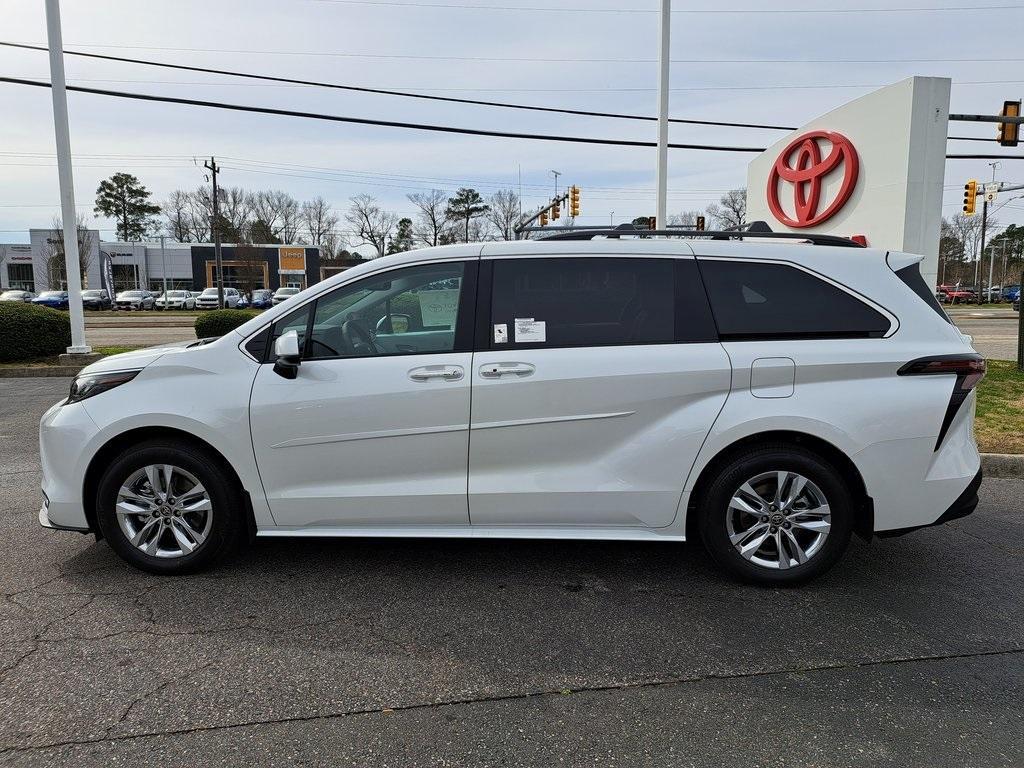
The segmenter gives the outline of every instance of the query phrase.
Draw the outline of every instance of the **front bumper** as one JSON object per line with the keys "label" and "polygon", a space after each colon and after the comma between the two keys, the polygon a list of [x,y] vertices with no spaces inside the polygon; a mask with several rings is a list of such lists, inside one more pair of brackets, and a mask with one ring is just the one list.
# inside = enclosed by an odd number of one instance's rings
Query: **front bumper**
{"label": "front bumper", "polygon": [[90,526],[85,513],[82,497],[85,473],[90,456],[89,447],[99,430],[81,403],[66,405],[58,402],[42,416],[39,431],[43,502],[39,515],[40,523],[46,527],[65,530],[88,531]]}

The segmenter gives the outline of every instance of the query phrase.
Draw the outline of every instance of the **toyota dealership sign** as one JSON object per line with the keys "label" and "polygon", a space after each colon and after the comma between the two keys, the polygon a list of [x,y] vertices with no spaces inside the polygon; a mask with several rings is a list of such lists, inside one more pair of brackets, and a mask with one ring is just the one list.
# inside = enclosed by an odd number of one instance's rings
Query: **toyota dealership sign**
{"label": "toyota dealership sign", "polygon": [[752,161],[748,169],[748,220],[764,220],[776,231],[810,232],[862,238],[871,247],[923,254],[922,274],[934,283],[937,264],[946,146],[950,83],[949,79],[915,77],[873,92],[812,121],[772,145]]}

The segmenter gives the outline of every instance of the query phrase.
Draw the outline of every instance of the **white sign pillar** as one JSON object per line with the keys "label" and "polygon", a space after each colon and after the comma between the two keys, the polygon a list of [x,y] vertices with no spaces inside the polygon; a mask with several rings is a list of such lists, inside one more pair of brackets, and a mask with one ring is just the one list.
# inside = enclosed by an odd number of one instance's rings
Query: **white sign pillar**
{"label": "white sign pillar", "polygon": [[71,327],[72,344],[67,349],[68,353],[87,354],[92,350],[85,342],[84,319],[81,290],[81,272],[78,243],[77,218],[74,195],[63,55],[59,0],[45,0],[52,97],[64,243],[64,253]]}

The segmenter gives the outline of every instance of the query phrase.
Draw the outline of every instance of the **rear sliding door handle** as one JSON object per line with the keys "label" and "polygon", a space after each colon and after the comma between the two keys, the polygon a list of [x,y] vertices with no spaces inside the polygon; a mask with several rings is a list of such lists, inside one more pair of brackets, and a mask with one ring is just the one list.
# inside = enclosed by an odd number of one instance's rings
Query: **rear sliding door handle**
{"label": "rear sliding door handle", "polygon": [[535,366],[527,363],[513,362],[508,363],[491,363],[481,366],[479,372],[481,377],[488,378],[500,378],[504,376],[525,377],[535,373]]}
{"label": "rear sliding door handle", "polygon": [[408,375],[413,381],[424,382],[434,379],[438,379],[446,381],[457,381],[462,379],[464,375],[464,369],[460,366],[426,366],[410,370]]}

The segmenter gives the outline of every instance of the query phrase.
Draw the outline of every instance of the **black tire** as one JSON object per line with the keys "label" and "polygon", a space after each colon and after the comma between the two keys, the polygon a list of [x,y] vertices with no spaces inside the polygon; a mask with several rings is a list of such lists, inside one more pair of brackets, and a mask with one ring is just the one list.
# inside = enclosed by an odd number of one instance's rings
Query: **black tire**
{"label": "black tire", "polygon": [[[127,449],[114,459],[100,480],[97,496],[97,521],[102,534],[112,548],[125,560],[136,567],[154,574],[171,575],[192,573],[209,568],[238,549],[245,540],[246,526],[242,494],[221,459],[200,447],[181,441],[158,439],[143,442]],[[212,521],[205,540],[190,553],[168,558],[147,554],[132,544],[118,522],[115,506],[120,487],[134,472],[153,464],[171,464],[194,476],[209,493]]]}
{"label": "black tire", "polygon": [[[839,472],[826,459],[798,445],[781,443],[754,447],[733,457],[719,472],[697,501],[697,527],[705,547],[716,563],[735,576],[745,581],[770,585],[795,585],[813,579],[831,568],[841,557],[847,548],[853,527],[853,502],[851,493]],[[764,473],[781,471],[796,472],[805,477],[823,493],[829,507],[831,527],[820,548],[806,562],[783,569],[773,569],[744,558],[730,540],[727,521],[733,496],[743,483]]]}

